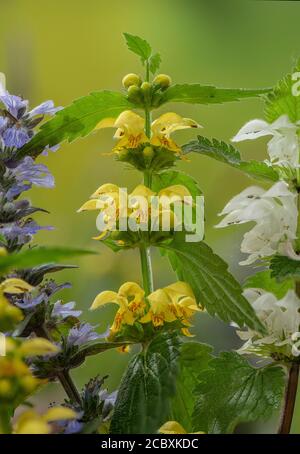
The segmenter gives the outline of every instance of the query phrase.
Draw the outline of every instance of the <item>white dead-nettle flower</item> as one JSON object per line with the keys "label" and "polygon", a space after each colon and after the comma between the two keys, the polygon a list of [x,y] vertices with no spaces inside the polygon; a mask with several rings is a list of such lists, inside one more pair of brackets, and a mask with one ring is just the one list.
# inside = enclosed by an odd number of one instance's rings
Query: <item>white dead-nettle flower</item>
{"label": "white dead-nettle flower", "polygon": [[249,187],[236,196],[228,203],[220,214],[226,217],[215,227],[219,228],[226,227],[235,224],[240,224],[253,221],[257,224],[248,232],[244,236],[241,246],[241,251],[250,255],[247,260],[240,262],[241,265],[247,265],[252,263],[259,259],[270,256],[278,252],[285,255],[284,251],[287,243],[291,243],[296,237],[297,222],[298,212],[296,202],[296,194],[291,192],[288,187],[287,183],[281,181],[276,183],[267,191],[260,187],[256,186]]}
{"label": "white dead-nettle flower", "polygon": [[278,301],[274,294],[257,288],[249,288],[244,291],[244,295],[248,300],[254,309],[259,319],[263,322],[266,327],[268,334],[264,337],[249,329],[246,331],[237,331],[238,336],[247,342],[237,351],[242,354],[247,353],[255,353],[264,356],[270,356],[273,354],[281,354],[288,357],[300,355],[300,335],[299,331],[300,319],[300,300],[293,290],[289,290],[283,298]]}
{"label": "white dead-nettle flower", "polygon": [[239,131],[236,136],[232,138],[232,142],[238,142],[246,140],[250,140],[269,135],[273,135],[272,139],[268,143],[268,152],[271,163],[291,167],[299,167],[299,138],[298,133],[300,121],[295,124],[290,121],[287,115],[282,115],[271,124],[259,119],[252,120],[245,124]]}

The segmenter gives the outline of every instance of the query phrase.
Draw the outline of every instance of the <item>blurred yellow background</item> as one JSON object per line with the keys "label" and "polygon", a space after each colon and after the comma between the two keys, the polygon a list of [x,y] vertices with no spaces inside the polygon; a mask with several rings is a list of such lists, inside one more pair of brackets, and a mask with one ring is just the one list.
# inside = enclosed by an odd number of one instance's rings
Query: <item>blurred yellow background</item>
{"label": "blurred yellow background", "polygon": [[[137,58],[127,50],[122,35],[124,31],[145,37],[163,57],[161,71],[170,75],[175,83],[191,82],[210,83],[218,86],[252,88],[271,86],[290,69],[300,53],[300,2],[272,1],[256,1],[132,0],[108,2],[100,0],[53,0],[49,1],[27,0],[0,0],[0,70],[7,75],[7,87],[13,94],[21,94],[30,101],[32,107],[47,99],[53,99],[56,105],[66,106],[74,99],[99,89],[121,90],[121,78],[129,72],[142,73],[142,68]],[[112,130],[106,130],[71,144],[63,144],[58,152],[40,160],[48,165],[56,180],[56,186],[54,190],[34,189],[30,194],[33,203],[50,211],[49,215],[37,215],[39,223],[55,225],[55,232],[40,233],[37,239],[40,243],[74,246],[97,250],[100,254],[75,261],[81,268],[55,275],[58,281],[69,280],[74,286],[64,292],[65,300],[77,300],[78,307],[84,311],[83,318],[99,326],[99,332],[104,331],[114,311],[110,308],[90,314],[87,310],[97,292],[107,289],[116,289],[126,280],[140,280],[138,255],[135,251],[115,254],[90,238],[96,233],[94,214],[76,214],[77,209],[100,184],[111,182],[131,188],[140,180],[140,174],[115,162],[112,157],[103,155],[112,148]],[[198,181],[205,195],[206,213],[206,239],[215,250],[229,262],[231,270],[241,281],[252,270],[238,267],[240,241],[246,228],[215,230],[217,215],[229,198],[253,182],[237,171],[204,157],[193,155],[190,163],[181,163],[180,168],[192,174]],[[258,99],[241,102],[208,106],[172,105],[167,108],[196,119],[204,128],[200,134],[228,141],[247,120],[262,117],[263,105]],[[111,352],[91,359],[73,374],[81,386],[92,374],[109,374],[108,384],[111,391],[117,386],[129,356]],[[214,344],[216,351],[237,347],[239,343],[232,329],[204,314],[197,317],[195,332],[198,340]],[[155,287],[173,282],[174,276],[165,260],[154,254]],[[266,140],[254,142],[241,144],[240,149],[245,158],[266,159]],[[52,385],[37,398],[42,407],[50,400],[59,401],[63,396],[58,385]],[[272,422],[241,429],[255,431],[273,431]],[[183,143],[194,136],[195,132],[182,132],[177,135],[177,141]],[[293,431],[300,433],[300,401]]]}

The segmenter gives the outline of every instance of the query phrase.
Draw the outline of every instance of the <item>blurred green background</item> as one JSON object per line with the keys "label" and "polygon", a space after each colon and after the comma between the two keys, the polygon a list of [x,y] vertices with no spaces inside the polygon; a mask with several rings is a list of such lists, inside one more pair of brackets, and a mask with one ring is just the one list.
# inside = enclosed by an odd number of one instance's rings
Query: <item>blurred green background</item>
{"label": "blurred green background", "polygon": [[[56,105],[66,106],[74,99],[98,89],[121,89],[121,78],[129,72],[143,72],[140,63],[126,48],[122,35],[124,31],[145,37],[163,57],[161,72],[170,74],[174,82],[188,82],[211,83],[218,86],[253,88],[271,86],[290,69],[296,58],[300,56],[300,2],[278,1],[259,1],[133,0],[108,2],[100,0],[54,0],[49,1],[27,0],[0,0],[0,70],[7,75],[7,87],[13,94],[22,94],[33,106],[47,99],[53,99]],[[69,301],[75,300],[84,313],[83,318],[98,325],[101,333],[113,317],[113,308],[107,308],[91,314],[88,309],[95,295],[105,289],[116,289],[126,280],[140,281],[138,256],[136,252],[114,254],[104,246],[90,239],[96,231],[94,214],[77,214],[76,210],[100,184],[111,182],[132,188],[141,180],[139,174],[115,162],[112,157],[102,155],[112,148],[112,130],[105,130],[72,144],[63,144],[58,152],[39,160],[46,163],[55,176],[56,186],[54,190],[34,189],[30,195],[33,203],[50,211],[50,215],[38,215],[38,222],[55,226],[55,232],[40,233],[37,239],[40,243],[64,245],[94,249],[100,254],[75,261],[81,268],[56,275],[57,281],[69,280],[74,286],[64,292],[64,298]],[[217,214],[231,197],[253,182],[233,169],[200,156],[192,156],[192,162],[179,164],[181,168],[190,173],[198,180],[205,195],[206,213],[206,240],[229,263],[232,271],[241,281],[251,270],[237,266],[240,259],[239,247],[243,232],[249,227],[216,230]],[[173,110],[197,120],[204,128],[200,133],[228,141],[247,120],[262,116],[262,104],[258,99],[216,106],[194,106],[186,105],[168,106],[168,110]],[[73,374],[80,386],[95,374],[110,374],[107,383],[110,390],[116,389],[129,356],[111,352],[91,359]],[[239,342],[232,329],[204,314],[197,317],[195,331],[198,340],[213,344],[217,350],[236,348]],[[155,254],[154,259],[155,287],[170,283],[175,279],[166,261]],[[266,140],[242,143],[240,149],[245,158],[266,158]],[[49,401],[58,401],[64,396],[58,385],[51,385],[36,398],[39,405],[44,408]],[[268,423],[242,427],[240,431],[269,432],[273,430],[276,419]],[[193,137],[193,132],[177,133],[177,141],[183,143]],[[293,431],[300,433],[300,404],[299,400]]]}

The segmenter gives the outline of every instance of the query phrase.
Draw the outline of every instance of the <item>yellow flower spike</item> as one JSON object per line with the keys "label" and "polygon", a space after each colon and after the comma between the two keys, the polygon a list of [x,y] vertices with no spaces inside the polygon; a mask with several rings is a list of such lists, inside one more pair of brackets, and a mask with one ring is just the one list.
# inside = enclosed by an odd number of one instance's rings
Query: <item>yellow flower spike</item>
{"label": "yellow flower spike", "polygon": [[100,210],[100,204],[98,199],[90,199],[81,206],[77,211],[78,213],[83,211],[87,211]]}
{"label": "yellow flower spike", "polygon": [[147,323],[151,321],[155,327],[162,326],[166,322],[172,322],[176,320],[175,311],[173,307],[172,302],[166,293],[163,289],[158,289],[150,294],[147,298],[150,304],[150,308],[147,314],[139,320],[142,323]]}
{"label": "yellow flower spike", "polygon": [[111,118],[107,118],[99,122],[95,129],[99,129],[111,127],[118,128],[113,138],[118,139],[118,143],[114,149],[114,151],[124,148],[135,148],[142,143],[149,141],[144,131],[145,119],[132,111],[126,110],[119,115],[116,119]]}
{"label": "yellow flower spike", "polygon": [[33,287],[27,283],[23,280],[18,278],[9,278],[5,280],[0,284],[0,295],[4,293],[10,293],[14,294],[25,293],[25,292],[33,290]]}
{"label": "yellow flower spike", "polygon": [[190,128],[197,128],[201,127],[198,123],[193,120],[188,118],[184,118],[179,115],[175,113],[170,112],[162,115],[153,122],[151,126],[152,133],[152,137],[150,143],[154,145],[164,147],[172,151],[179,153],[181,150],[179,146],[169,137],[174,131]]}
{"label": "yellow flower spike", "polygon": [[118,145],[114,148],[135,148],[141,144],[149,141],[144,131],[145,122],[144,118],[133,112],[128,110],[121,113],[115,122],[114,126],[118,128],[113,138],[119,139]]}
{"label": "yellow flower spike", "polygon": [[94,310],[102,306],[110,303],[114,303],[119,304],[118,297],[119,299],[118,293],[117,293],[113,291],[104,291],[97,295],[92,304],[90,310]]}
{"label": "yellow flower spike", "polygon": [[137,303],[143,300],[145,293],[144,291],[137,283],[133,282],[126,282],[119,288],[118,295],[124,297],[132,303],[132,302]]}
{"label": "yellow flower spike", "polygon": [[187,434],[186,430],[177,422],[175,421],[168,421],[159,428],[158,432],[164,434]]}
{"label": "yellow flower spike", "polygon": [[130,193],[130,197],[135,197],[139,196],[144,197],[148,199],[149,199],[156,194],[149,188],[141,184],[140,184]]}
{"label": "yellow flower spike", "polygon": [[116,185],[111,183],[107,183],[102,185],[91,195],[91,198],[95,198],[101,196],[99,195],[114,193],[118,193],[119,191],[119,187]]}
{"label": "yellow flower spike", "polygon": [[168,294],[171,298],[172,300],[175,299],[177,303],[179,297],[189,296],[195,299],[193,291],[190,286],[190,285],[182,281],[179,281],[166,287],[164,289]]}
{"label": "yellow flower spike", "polygon": [[39,414],[32,410],[28,410],[21,414],[18,418],[15,425],[14,432],[16,434],[47,434],[51,433],[51,426],[47,424],[47,422],[42,420]]}
{"label": "yellow flower spike", "polygon": [[49,341],[43,338],[34,338],[26,340],[21,344],[19,350],[22,356],[33,356],[51,354],[57,353],[60,349],[55,345],[53,344]]}
{"label": "yellow flower spike", "polygon": [[14,432],[17,434],[49,434],[52,432],[52,428],[49,423],[54,421],[75,419],[77,415],[73,410],[63,407],[52,407],[43,415],[39,415],[36,411],[32,410],[26,411],[19,416],[16,423]]}
{"label": "yellow flower spike", "polygon": [[68,420],[75,419],[77,416],[76,412],[69,408],[61,406],[55,406],[57,407],[52,407],[49,409],[47,411],[42,417],[42,419],[48,422],[49,422],[57,420]]}
{"label": "yellow flower spike", "polygon": [[201,431],[195,432],[188,432],[183,428],[181,424],[180,424],[176,421],[168,421],[159,428],[158,432],[162,434],[203,434],[205,433]]}
{"label": "yellow flower spike", "polygon": [[133,282],[126,282],[119,288],[118,292],[110,291],[104,291],[97,295],[91,307],[92,310],[110,303],[116,303],[119,307],[113,323],[111,327],[111,332],[114,333],[118,332],[123,324],[131,325],[132,326],[137,318],[143,313],[146,306],[144,299],[144,290],[137,284]]}
{"label": "yellow flower spike", "polygon": [[189,191],[185,186],[181,185],[172,185],[159,191],[158,196],[161,197],[168,197],[172,202],[179,201],[183,201],[185,196],[186,197],[191,197],[191,193]]}

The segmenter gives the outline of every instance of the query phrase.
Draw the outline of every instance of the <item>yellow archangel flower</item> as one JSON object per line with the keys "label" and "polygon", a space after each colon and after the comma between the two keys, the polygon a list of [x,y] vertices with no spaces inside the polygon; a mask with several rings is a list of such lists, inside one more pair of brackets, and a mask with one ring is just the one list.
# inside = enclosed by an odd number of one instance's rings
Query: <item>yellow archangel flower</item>
{"label": "yellow archangel flower", "polygon": [[38,414],[35,410],[29,410],[22,413],[18,418],[15,424],[14,433],[19,434],[50,434],[53,430],[53,426],[50,424],[56,421],[76,419],[77,415],[72,409],[61,406],[55,406],[57,407],[52,407],[42,415]]}
{"label": "yellow archangel flower", "polygon": [[162,115],[151,123],[151,136],[149,139],[145,133],[145,119],[132,111],[128,110],[121,113],[118,118],[107,118],[99,122],[95,129],[100,129],[110,127],[118,128],[113,138],[119,140],[113,150],[117,152],[124,148],[136,148],[143,143],[149,143],[153,145],[166,148],[177,153],[180,153],[180,148],[170,137],[174,131],[190,128],[197,128],[201,127],[198,123],[191,119],[182,117],[175,113],[170,112]]}
{"label": "yellow archangel flower", "polygon": [[163,147],[175,152],[180,153],[181,149],[174,141],[170,136],[173,132],[184,129],[193,128],[197,128],[201,127],[198,123],[193,120],[189,118],[184,118],[179,115],[175,113],[170,112],[162,115],[158,118],[152,122],[151,128],[152,134],[151,141],[150,141],[152,145]]}
{"label": "yellow archangel flower", "polygon": [[91,307],[92,310],[96,309],[109,303],[116,303],[119,307],[115,317],[114,321],[111,327],[111,333],[114,334],[120,330],[124,324],[132,326],[137,319],[143,314],[146,306],[144,298],[145,291],[137,284],[133,282],[126,282],[119,288],[118,292],[110,291],[104,291],[97,295]]}
{"label": "yellow archangel flower", "polygon": [[44,380],[40,380],[33,376],[30,369],[24,360],[27,357],[49,354],[50,353],[58,353],[58,348],[49,341],[42,338],[33,338],[21,342],[6,336],[5,343],[5,356],[0,357],[0,400],[8,399],[11,403],[22,396],[25,397],[30,394],[39,386],[45,382]]}
{"label": "yellow archangel flower", "polygon": [[203,434],[205,433],[201,431],[197,432],[188,432],[183,428],[181,424],[180,424],[176,421],[168,421],[159,428],[158,432],[162,434]]}
{"label": "yellow archangel flower", "polygon": [[[117,334],[124,325],[128,325],[132,326],[135,322],[146,323],[152,323],[154,327],[161,327],[166,323],[170,323],[179,320],[183,326],[190,326],[189,319],[193,316],[195,312],[201,310],[197,305],[193,292],[189,285],[180,281],[162,289],[157,290],[148,295],[146,300],[144,290],[137,284],[132,282],[128,282],[122,285],[118,292],[110,291],[105,291],[97,295],[91,307],[92,310],[109,303],[116,303],[119,307],[111,328],[111,334]],[[190,335],[189,331],[184,327],[182,331],[184,335]]]}
{"label": "yellow archangel flower", "polygon": [[[147,297],[150,304],[149,310],[145,316],[140,319],[140,323],[149,323],[151,320],[154,326],[161,326],[166,322],[172,322],[179,319],[183,325],[190,326],[189,318],[193,316],[195,312],[201,310],[197,305],[195,297],[191,288],[187,283],[180,281],[163,288],[156,290]],[[184,335],[191,336],[187,328],[183,328],[182,331]]]}
{"label": "yellow archangel flower", "polygon": [[11,329],[13,325],[19,323],[23,318],[23,314],[21,310],[17,307],[11,304],[5,295],[6,294],[18,294],[30,291],[34,288],[21,279],[17,278],[8,278],[3,281],[0,285],[0,329],[7,330]]}
{"label": "yellow archangel flower", "polygon": [[[174,228],[177,220],[172,209],[173,204],[180,202],[189,204],[192,199],[192,196],[186,187],[182,185],[173,185],[163,189],[156,193],[152,191],[144,185],[138,185],[127,197],[127,191],[123,192],[121,188],[113,184],[108,183],[102,185],[92,194],[90,199],[79,208],[78,212],[87,211],[98,211],[101,218],[101,224],[106,227],[101,229],[101,234],[93,239],[99,240],[104,238],[109,231],[117,230],[117,222],[122,218],[134,219],[137,224],[148,224],[150,214],[153,216],[151,220],[152,229],[155,224],[159,222],[159,225],[162,226],[163,221],[168,222],[170,229]],[[158,206],[152,206],[151,201],[154,196],[157,196]],[[96,222],[99,227],[100,223]],[[153,208],[153,213],[150,209]]]}

